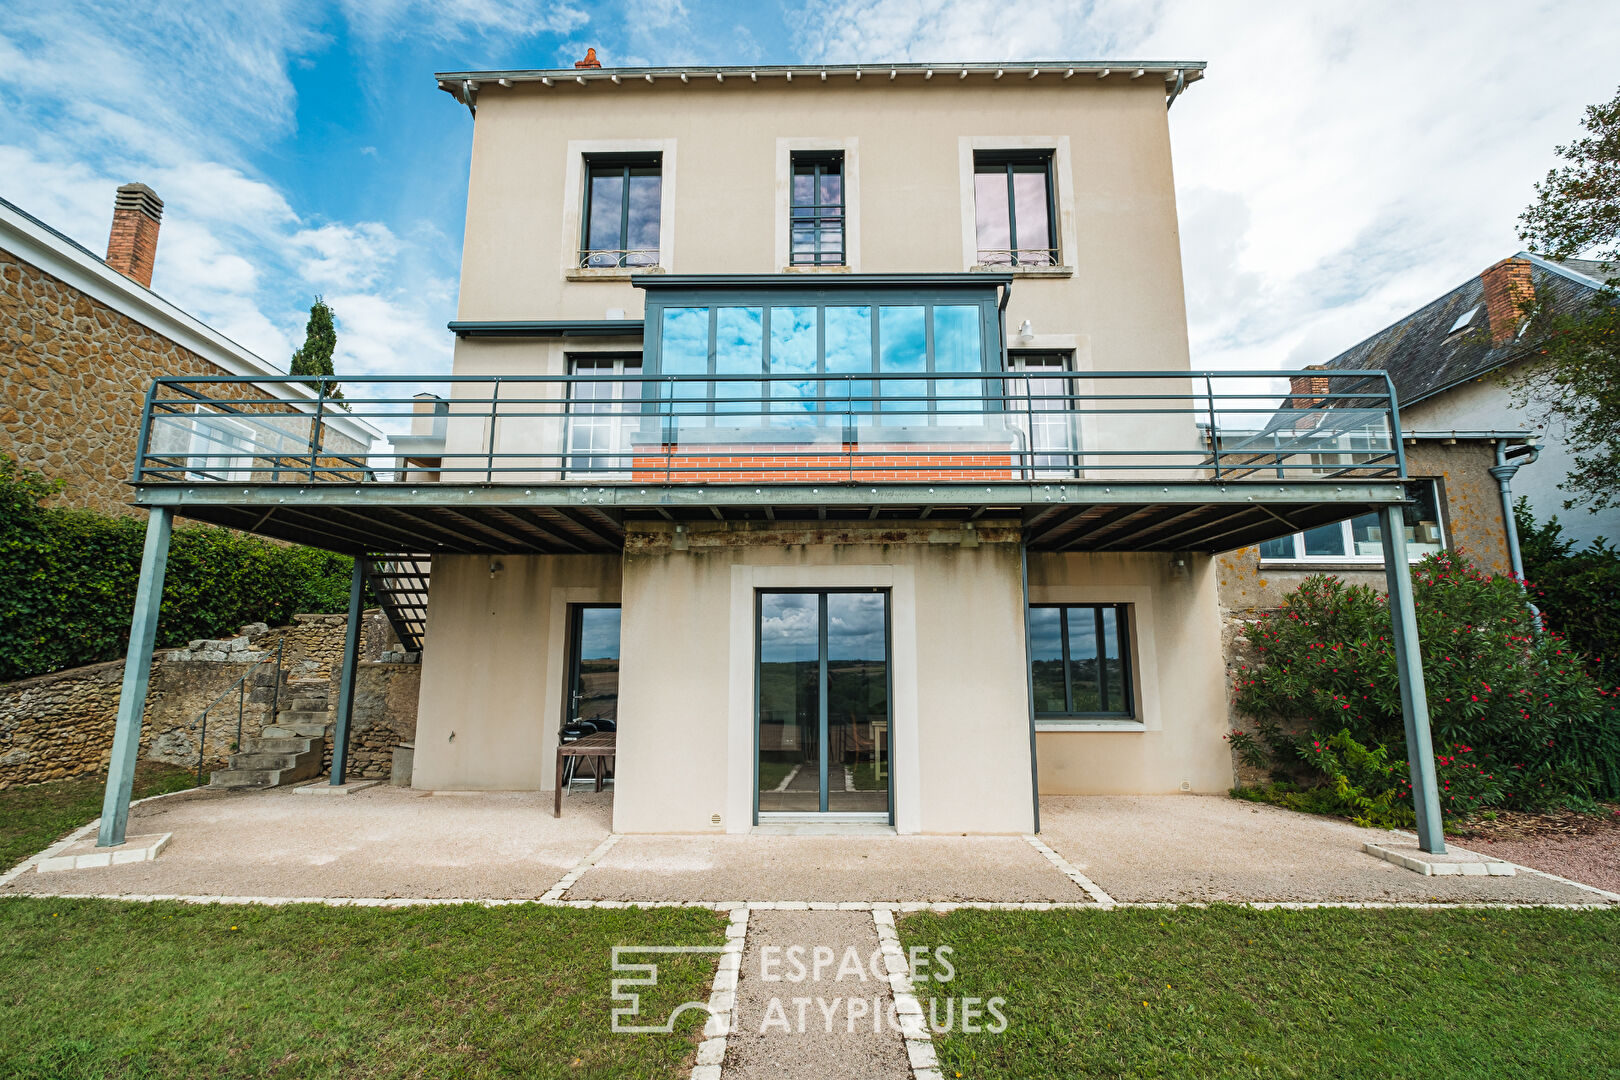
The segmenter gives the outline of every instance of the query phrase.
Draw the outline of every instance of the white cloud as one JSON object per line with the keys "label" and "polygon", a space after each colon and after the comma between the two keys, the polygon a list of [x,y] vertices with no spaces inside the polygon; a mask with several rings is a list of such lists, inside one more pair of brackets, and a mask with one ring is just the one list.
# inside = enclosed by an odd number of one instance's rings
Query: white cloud
{"label": "white cloud", "polygon": [[[115,186],[134,179],[149,183],[166,202],[153,283],[156,291],[275,366],[284,367],[302,334],[312,294],[326,291],[339,311],[339,372],[447,371],[452,341],[442,325],[454,305],[453,262],[441,233],[412,221],[406,241],[381,221],[314,221],[249,164],[260,146],[294,133],[296,97],[288,70],[324,40],[316,29],[325,12],[309,0],[225,0],[202,7],[21,1],[0,24],[0,172],[0,193],[99,254],[104,251]],[[510,33],[578,26],[585,17],[574,8],[476,0],[432,4],[400,1],[349,7],[358,35],[388,36],[394,27],[425,28],[446,40],[492,29]]]}
{"label": "white cloud", "polygon": [[531,0],[343,0],[341,6],[350,26],[363,36],[374,40],[426,34],[449,40],[464,38],[470,33],[498,33],[524,36],[546,32],[567,33],[587,23],[590,17],[577,7],[564,3],[536,3]]}
{"label": "white cloud", "polygon": [[1583,106],[1613,96],[1620,27],[1608,0],[1332,5],[1266,0],[1227,3],[1025,0],[1015,7],[977,0],[811,0],[793,23],[798,46],[808,59],[1048,59],[1057,56],[1209,60],[1208,78],[1190,87],[1171,112],[1194,365],[1212,367],[1271,367],[1324,360],[1519,248],[1514,223],[1553,158],[1553,147],[1573,136]]}

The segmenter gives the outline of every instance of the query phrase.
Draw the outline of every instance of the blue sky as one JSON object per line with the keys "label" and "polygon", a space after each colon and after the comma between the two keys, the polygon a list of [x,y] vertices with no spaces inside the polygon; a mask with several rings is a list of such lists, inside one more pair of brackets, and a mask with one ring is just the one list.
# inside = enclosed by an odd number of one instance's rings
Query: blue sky
{"label": "blue sky", "polygon": [[591,44],[608,64],[1079,58],[1198,58],[1210,61],[1209,77],[1180,100],[1171,116],[1195,367],[1279,367],[1323,360],[1518,248],[1512,225],[1560,143],[1574,138],[1583,106],[1612,96],[1620,79],[1620,25],[1609,0],[1307,3],[1290,0],[1020,0],[810,0],[730,4],[700,0],[528,3],[517,0],[393,0],[113,3],[85,0],[5,0],[0,30],[0,194],[99,251],[104,249],[114,186],[131,179],[150,183],[167,202],[154,288],[278,366],[286,363],[313,293],[325,293],[340,317],[339,372],[448,370],[472,120],[432,80],[434,70],[568,65]]}

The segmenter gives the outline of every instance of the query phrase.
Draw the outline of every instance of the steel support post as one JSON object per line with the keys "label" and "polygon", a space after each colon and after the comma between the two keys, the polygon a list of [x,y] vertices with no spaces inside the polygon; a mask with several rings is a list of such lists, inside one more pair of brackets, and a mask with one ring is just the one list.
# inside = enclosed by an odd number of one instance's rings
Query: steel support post
{"label": "steel support post", "polygon": [[140,737],[172,528],[173,511],[165,507],[150,508],[135,602],[97,843],[101,847],[124,844],[135,768],[138,760]]}
{"label": "steel support post", "polygon": [[347,757],[350,725],[353,705],[362,616],[362,602],[366,568],[366,559],[356,555],[352,572],[347,624],[336,713],[330,785],[339,787],[346,782]]}
{"label": "steel support post", "polygon": [[1391,625],[1399,678],[1412,792],[1420,850],[1441,855],[1445,847],[1426,692],[1404,530],[1404,514],[1401,505],[1388,505],[1379,510]]}
{"label": "steel support post", "polygon": [[1039,778],[1037,747],[1036,716],[1033,686],[1033,637],[1029,588],[1027,544],[1020,544],[1022,596],[1026,651],[1024,661],[1026,676],[1026,690],[1029,713],[1029,743],[1032,795],[1032,833],[1040,833]]}

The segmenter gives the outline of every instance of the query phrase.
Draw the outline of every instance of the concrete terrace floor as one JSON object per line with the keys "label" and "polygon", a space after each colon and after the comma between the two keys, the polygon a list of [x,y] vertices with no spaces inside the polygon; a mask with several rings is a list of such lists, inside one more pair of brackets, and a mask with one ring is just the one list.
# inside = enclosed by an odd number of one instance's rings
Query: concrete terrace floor
{"label": "concrete terrace floor", "polygon": [[[170,844],[154,862],[40,874],[29,869],[0,888],[0,895],[22,893],[307,898],[534,899],[548,893],[610,836],[611,793],[574,792],[565,799],[563,817],[552,817],[550,796],[537,793],[435,793],[379,786],[342,797],[297,796],[292,789],[234,793],[199,790],[139,804],[131,812],[129,834],[173,833]],[[1040,840],[1118,902],[1468,902],[1586,904],[1603,901],[1598,894],[1522,871],[1514,877],[1425,877],[1362,853],[1360,843],[1390,839],[1388,832],[1215,796],[1044,797]],[[624,835],[565,890],[563,899],[659,902],[1038,902],[1087,903],[1093,898],[1022,837],[722,835]]]}

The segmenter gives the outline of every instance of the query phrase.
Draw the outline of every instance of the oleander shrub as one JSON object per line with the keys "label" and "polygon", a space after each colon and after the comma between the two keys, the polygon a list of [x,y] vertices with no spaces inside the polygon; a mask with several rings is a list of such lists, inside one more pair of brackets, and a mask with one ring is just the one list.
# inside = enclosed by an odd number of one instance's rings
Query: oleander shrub
{"label": "oleander shrub", "polygon": [[[0,455],[0,682],[122,656],[125,652],[145,535],[145,519],[42,505],[61,484]],[[158,645],[167,647],[197,638],[223,636],[252,621],[285,624],[295,612],[346,612],[352,559],[311,548],[279,544],[214,526],[184,525],[173,531],[158,629]]]}
{"label": "oleander shrub", "polygon": [[[1412,577],[1442,808],[1449,815],[1490,807],[1584,806],[1620,795],[1620,723],[1615,694],[1596,680],[1571,645],[1557,633],[1535,631],[1516,578],[1481,574],[1463,554],[1442,551],[1412,566]],[[1228,735],[1245,764],[1269,770],[1278,785],[1258,795],[1299,808],[1340,813],[1367,824],[1397,825],[1411,822],[1410,786],[1400,691],[1386,597],[1371,587],[1347,584],[1332,575],[1314,575],[1288,596],[1283,609],[1251,624],[1245,633],[1258,662],[1240,669],[1235,703],[1254,723]]]}

